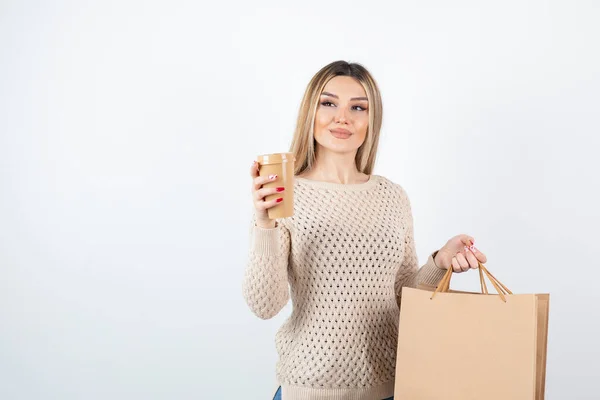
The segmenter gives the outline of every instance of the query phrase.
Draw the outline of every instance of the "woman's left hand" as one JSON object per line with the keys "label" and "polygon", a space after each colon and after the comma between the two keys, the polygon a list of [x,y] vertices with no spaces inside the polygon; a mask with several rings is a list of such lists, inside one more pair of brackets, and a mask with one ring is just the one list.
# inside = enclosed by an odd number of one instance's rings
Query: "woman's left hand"
{"label": "woman's left hand", "polygon": [[436,255],[434,261],[437,266],[443,269],[453,268],[453,271],[459,273],[478,268],[479,262],[484,263],[487,261],[486,255],[474,247],[474,238],[465,234],[461,234],[449,239],[445,246],[440,249]]}

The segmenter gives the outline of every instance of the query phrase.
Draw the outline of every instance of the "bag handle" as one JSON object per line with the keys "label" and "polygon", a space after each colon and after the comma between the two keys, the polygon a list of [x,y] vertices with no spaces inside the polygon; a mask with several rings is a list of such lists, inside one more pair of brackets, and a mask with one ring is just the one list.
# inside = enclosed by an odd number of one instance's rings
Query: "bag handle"
{"label": "bag handle", "polygon": [[[484,277],[484,273],[493,285],[502,301],[506,302],[506,298],[505,295],[512,294],[510,290],[492,275],[482,263],[478,261],[478,267],[480,280],[481,292],[483,294],[489,294],[486,283]],[[452,267],[449,267],[446,272],[436,289],[432,294],[431,299],[433,299],[438,292],[443,293],[449,291],[450,283],[453,272]]]}

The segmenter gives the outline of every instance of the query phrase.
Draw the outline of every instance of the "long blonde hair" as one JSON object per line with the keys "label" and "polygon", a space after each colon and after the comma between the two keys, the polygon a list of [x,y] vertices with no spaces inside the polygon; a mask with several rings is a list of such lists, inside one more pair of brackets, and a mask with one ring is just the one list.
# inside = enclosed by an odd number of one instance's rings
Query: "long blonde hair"
{"label": "long blonde hair", "polygon": [[382,122],[382,104],[380,92],[376,83],[371,74],[361,65],[357,63],[349,63],[345,61],[335,61],[325,66],[313,76],[306,89],[300,107],[295,130],[290,150],[295,155],[295,175],[311,169],[315,163],[316,155],[315,151],[314,126],[315,116],[321,93],[329,80],[337,76],[349,76],[355,78],[363,87],[367,95],[369,106],[369,122],[367,134],[364,142],[357,151],[355,160],[357,168],[360,172],[370,175],[374,167]]}

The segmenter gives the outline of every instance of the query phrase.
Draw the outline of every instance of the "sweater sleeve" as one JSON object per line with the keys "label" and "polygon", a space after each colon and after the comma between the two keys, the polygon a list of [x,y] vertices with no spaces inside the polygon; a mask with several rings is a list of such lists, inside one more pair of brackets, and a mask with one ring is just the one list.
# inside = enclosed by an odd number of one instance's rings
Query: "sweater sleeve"
{"label": "sweater sleeve", "polygon": [[250,231],[250,250],[242,286],[244,299],[253,313],[262,319],[270,319],[279,313],[287,303],[290,297],[289,292],[287,268],[290,250],[290,234],[288,229],[278,220],[275,228],[262,228],[255,225],[255,216],[253,216]]}
{"label": "sweater sleeve", "polygon": [[407,226],[404,240],[405,252],[404,259],[397,273],[395,283],[395,288],[398,302],[398,306],[400,306],[402,287],[406,286],[416,288],[418,284],[424,283],[433,286],[437,286],[446,272],[446,270],[438,267],[433,260],[439,250],[430,253],[425,264],[419,268],[419,266],[414,238],[414,229],[412,212],[408,196],[405,195]]}

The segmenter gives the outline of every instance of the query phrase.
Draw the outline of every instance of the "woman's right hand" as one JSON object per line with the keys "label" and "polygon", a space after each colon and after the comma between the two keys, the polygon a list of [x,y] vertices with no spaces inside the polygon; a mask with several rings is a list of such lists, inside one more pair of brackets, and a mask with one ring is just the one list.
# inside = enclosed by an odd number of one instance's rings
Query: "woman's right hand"
{"label": "woman's right hand", "polygon": [[282,187],[264,188],[262,186],[267,183],[272,182],[277,180],[277,175],[261,176],[259,174],[259,164],[255,161],[252,166],[250,172],[252,179],[252,196],[255,209],[256,221],[257,226],[265,228],[274,228],[276,225],[275,220],[271,220],[268,216],[268,209],[273,207],[280,203],[283,199],[282,197],[267,201],[264,200],[265,197],[272,194],[283,192],[284,188]]}

